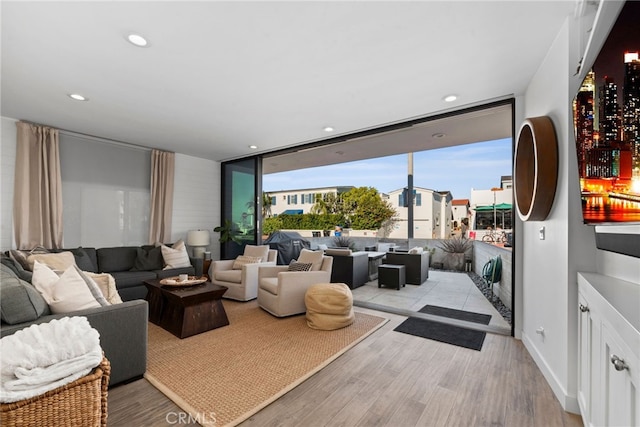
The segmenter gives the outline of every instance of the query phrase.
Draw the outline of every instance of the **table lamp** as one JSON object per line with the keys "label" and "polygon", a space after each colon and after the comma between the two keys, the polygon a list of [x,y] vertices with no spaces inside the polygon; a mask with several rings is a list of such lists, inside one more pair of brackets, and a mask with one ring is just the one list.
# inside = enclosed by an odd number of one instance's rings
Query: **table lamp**
{"label": "table lamp", "polygon": [[187,245],[193,248],[193,254],[194,258],[203,258],[204,256],[205,249],[210,243],[210,232],[207,230],[189,230],[187,237]]}

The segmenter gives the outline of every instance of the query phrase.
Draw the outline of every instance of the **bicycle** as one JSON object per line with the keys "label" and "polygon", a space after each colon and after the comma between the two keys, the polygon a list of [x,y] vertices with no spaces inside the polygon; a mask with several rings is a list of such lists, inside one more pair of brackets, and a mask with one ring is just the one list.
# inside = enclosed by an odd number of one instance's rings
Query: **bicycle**
{"label": "bicycle", "polygon": [[489,230],[489,233],[484,235],[482,238],[483,243],[484,242],[505,243],[507,242],[507,236],[505,231],[503,230]]}

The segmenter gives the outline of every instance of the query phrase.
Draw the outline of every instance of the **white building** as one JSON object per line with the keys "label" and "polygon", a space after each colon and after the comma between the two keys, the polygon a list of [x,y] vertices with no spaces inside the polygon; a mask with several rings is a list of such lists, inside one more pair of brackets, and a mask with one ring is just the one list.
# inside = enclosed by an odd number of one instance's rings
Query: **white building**
{"label": "white building", "polygon": [[453,228],[460,228],[462,223],[464,219],[470,220],[471,213],[470,210],[470,199],[455,199],[451,201],[453,224]]}
{"label": "white building", "polygon": [[496,228],[496,227],[508,230],[512,228],[513,197],[512,180],[512,176],[501,176],[500,187],[496,187],[486,190],[471,190],[470,208],[471,212],[470,229],[475,230],[484,230],[488,227]]}
{"label": "white building", "polygon": [[299,189],[292,190],[270,191],[266,192],[271,199],[271,216],[277,216],[284,213],[291,214],[304,214],[309,213],[317,198],[322,197],[328,194],[338,195],[346,192],[355,187],[352,186],[342,186],[338,187],[326,187]]}
{"label": "white building", "polygon": [[[451,235],[453,219],[451,207],[452,196],[449,191],[442,192],[420,187],[414,187],[413,232],[413,238],[447,238]],[[397,213],[396,220],[392,231],[389,236],[391,238],[407,238],[408,234],[408,208],[405,203],[406,193],[406,189],[398,189],[388,193],[388,200]]]}

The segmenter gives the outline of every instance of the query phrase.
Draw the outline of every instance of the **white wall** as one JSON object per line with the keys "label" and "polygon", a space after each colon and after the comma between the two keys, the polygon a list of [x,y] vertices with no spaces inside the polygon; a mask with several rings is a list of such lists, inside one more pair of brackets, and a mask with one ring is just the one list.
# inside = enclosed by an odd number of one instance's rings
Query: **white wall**
{"label": "white wall", "polygon": [[13,194],[16,147],[16,120],[4,117],[0,117],[0,193],[0,250],[4,252],[15,247],[13,243],[13,215],[12,211],[13,207]]}
{"label": "white wall", "polygon": [[213,161],[180,154],[176,154],[175,162],[174,201],[172,228],[172,241],[182,238],[185,242],[188,230],[205,229],[211,231],[211,244],[207,250],[212,251],[212,259],[220,259],[220,246],[217,233],[213,233],[213,229],[220,224],[221,209],[220,205],[221,195],[221,163]]}
{"label": "white wall", "polygon": [[[575,75],[576,44],[579,40],[575,37],[576,23],[570,17],[552,45],[544,61],[536,72],[517,108],[517,118],[521,121],[524,117],[549,116],[554,124],[558,140],[559,170],[554,204],[546,221],[517,222],[516,268],[520,270],[516,277],[516,292],[522,287],[515,307],[521,311],[521,321],[516,317],[517,333],[541,370],[563,407],[568,411],[579,412],[576,398],[577,378],[577,271],[594,271],[626,277],[633,276],[637,270],[637,259],[609,253],[596,250],[594,227],[582,225],[582,217],[572,114],[572,101],[578,86]],[[598,52],[617,14],[610,14],[599,21],[595,33],[602,39],[592,42],[592,50]],[[538,236],[540,227],[545,227],[546,239],[541,241]],[[535,333],[538,328],[544,328],[544,334]]]}
{"label": "white wall", "polygon": [[[176,154],[174,205],[172,227],[172,240],[185,239],[188,231],[194,229],[207,229],[211,230],[220,223],[220,194],[221,190],[220,179],[221,163],[180,154]],[[0,250],[4,251],[16,247],[13,243],[13,231],[12,220],[14,169],[16,150],[16,120],[2,117],[1,122],[0,161],[1,170],[0,175],[1,202],[0,211]],[[219,245],[216,234],[212,232],[211,237],[212,243],[209,249],[212,253],[212,258],[219,259]],[[81,242],[86,246],[92,246],[92,242]]]}
{"label": "white wall", "polygon": [[[568,205],[569,193],[568,146],[574,142],[570,135],[570,113],[571,100],[568,83],[569,67],[569,24],[566,23],[525,92],[524,117],[548,116],[552,119],[558,140],[559,170],[554,204],[546,221],[530,221],[523,224],[523,245],[521,254],[524,258],[523,269],[523,292],[524,306],[522,330],[522,339],[565,409],[577,412],[576,402],[569,402],[571,395],[575,393],[569,382],[571,376],[568,365],[569,355],[575,360],[575,348],[568,348],[576,331],[570,331],[568,318],[569,308],[578,304],[569,298],[574,293],[569,274],[569,214]],[[538,240],[538,230],[545,226],[546,240]],[[535,333],[538,328],[544,328],[544,334]]]}

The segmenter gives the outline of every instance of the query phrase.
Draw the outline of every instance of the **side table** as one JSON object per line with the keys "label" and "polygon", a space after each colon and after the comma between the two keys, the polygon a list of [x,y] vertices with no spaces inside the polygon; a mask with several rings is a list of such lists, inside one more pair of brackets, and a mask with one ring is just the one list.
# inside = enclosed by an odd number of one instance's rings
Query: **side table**
{"label": "side table", "polygon": [[406,285],[406,267],[403,265],[399,265],[383,264],[378,267],[378,289],[382,286],[387,286],[394,287],[398,290]]}
{"label": "side table", "polygon": [[212,262],[212,260],[210,259],[204,259],[203,262],[203,270],[202,275],[206,277],[210,280],[211,279],[209,276],[209,269]]}

